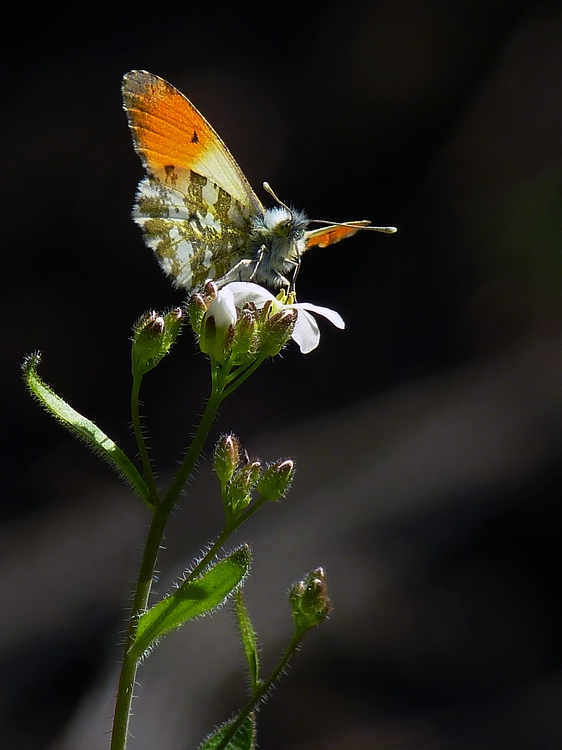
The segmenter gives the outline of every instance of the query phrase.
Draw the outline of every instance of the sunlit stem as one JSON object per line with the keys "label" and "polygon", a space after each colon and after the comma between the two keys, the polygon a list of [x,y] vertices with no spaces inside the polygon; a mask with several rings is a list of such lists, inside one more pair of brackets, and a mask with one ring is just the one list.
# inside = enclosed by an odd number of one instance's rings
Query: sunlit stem
{"label": "sunlit stem", "polygon": [[246,719],[254,710],[268,692],[284,671],[287,665],[302,639],[305,631],[295,632],[288,647],[277,666],[266,680],[259,683],[258,687],[234,722],[213,750],[224,750],[240,728]]}
{"label": "sunlit stem", "polygon": [[[211,365],[212,386],[211,394],[192,442],[164,498],[159,502],[149,458],[141,427],[138,406],[139,400],[140,378],[134,379],[131,404],[134,429],[143,466],[155,506],[154,513],[148,535],[134,598],[133,607],[128,629],[124,656],[119,680],[110,750],[126,750],[132,698],[139,661],[132,654],[140,615],[147,610],[158,554],[169,516],[200,455],[221,402],[249,377],[265,359],[260,357],[241,373],[231,376],[232,368],[228,362],[221,366],[212,360]],[[241,516],[234,524],[227,526],[190,574],[191,579],[197,576],[218,553],[232,532],[252,514],[253,510]]]}
{"label": "sunlit stem", "polygon": [[158,492],[155,484],[154,477],[146,444],[144,437],[140,420],[139,407],[139,396],[142,379],[142,376],[134,376],[131,397],[131,410],[133,426],[138,449],[144,472],[144,477],[149,490],[151,501],[154,508],[159,504]]}
{"label": "sunlit stem", "polygon": [[233,375],[229,376],[227,380],[229,384],[224,388],[223,397],[225,398],[235,390],[251,375],[256,371],[266,358],[265,356],[260,356],[250,365],[244,370],[242,372],[238,370],[233,373]]}
{"label": "sunlit stem", "polygon": [[219,405],[223,397],[219,383],[213,382],[212,392],[190,447],[169,489],[161,503],[155,509],[147,539],[133,603],[131,618],[129,624],[123,661],[119,680],[110,750],[125,750],[127,743],[129,721],[138,660],[132,654],[131,648],[135,641],[139,617],[147,608],[158,554],[167,522],[174,505],[201,452]]}
{"label": "sunlit stem", "polygon": [[233,531],[238,528],[250,518],[261,507],[267,502],[268,502],[267,498],[260,496],[239,515],[233,527]]}
{"label": "sunlit stem", "polygon": [[166,519],[171,511],[185,484],[193,469],[202,449],[219,406],[225,396],[222,392],[221,383],[217,386],[213,382],[213,388],[195,435],[186,455],[179,469],[162,502],[163,507],[166,511]]}

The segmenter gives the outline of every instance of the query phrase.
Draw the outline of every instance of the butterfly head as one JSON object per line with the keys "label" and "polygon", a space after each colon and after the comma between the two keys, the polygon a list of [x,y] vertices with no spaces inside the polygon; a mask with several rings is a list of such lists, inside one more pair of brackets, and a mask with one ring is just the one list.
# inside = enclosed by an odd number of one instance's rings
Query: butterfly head
{"label": "butterfly head", "polygon": [[259,283],[263,283],[267,286],[289,288],[291,284],[289,279],[294,278],[294,274],[300,263],[301,257],[306,248],[305,234],[308,224],[308,217],[302,212],[293,210],[284,205],[268,209],[261,214],[254,217],[252,230],[249,243],[250,256],[254,258],[255,266],[254,277]]}
{"label": "butterfly head", "polygon": [[308,224],[308,219],[304,213],[284,206],[281,206],[265,210],[263,217],[263,226],[266,231],[272,233],[282,239],[288,239],[293,241],[297,241],[303,237]]}

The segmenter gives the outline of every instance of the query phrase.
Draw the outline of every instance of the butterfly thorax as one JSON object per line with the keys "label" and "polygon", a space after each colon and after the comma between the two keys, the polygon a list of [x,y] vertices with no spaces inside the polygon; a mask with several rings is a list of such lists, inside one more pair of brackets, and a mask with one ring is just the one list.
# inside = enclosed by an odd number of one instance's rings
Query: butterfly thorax
{"label": "butterfly thorax", "polygon": [[286,274],[293,275],[306,248],[305,234],[309,221],[305,213],[282,207],[275,207],[251,218],[251,227],[248,243],[248,257],[256,261],[254,273],[256,280],[275,287],[283,286],[288,287],[289,283]]}

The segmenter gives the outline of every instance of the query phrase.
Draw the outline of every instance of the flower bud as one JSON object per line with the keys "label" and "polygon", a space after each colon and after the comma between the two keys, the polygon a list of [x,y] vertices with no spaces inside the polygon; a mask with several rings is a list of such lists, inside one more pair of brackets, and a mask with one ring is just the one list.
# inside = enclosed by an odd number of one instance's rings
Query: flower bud
{"label": "flower bud", "polygon": [[277,461],[267,467],[257,485],[256,490],[265,500],[272,501],[276,501],[285,495],[289,488],[294,475],[294,462],[290,459],[282,461]]}
{"label": "flower bud", "polygon": [[301,581],[294,584],[289,593],[289,602],[291,607],[295,629],[297,633],[302,634],[308,629],[317,625],[328,617],[331,611],[331,604],[327,590],[325,574],[322,568],[318,568],[310,573]]}
{"label": "flower bud", "polygon": [[276,356],[290,339],[297,320],[298,314],[296,310],[291,308],[286,308],[273,315],[263,323],[260,332],[259,351],[267,356]]}
{"label": "flower bud", "polygon": [[207,280],[204,286],[202,293],[208,304],[214,299],[215,299],[218,293],[218,288],[216,283],[212,280]]}
{"label": "flower bud", "polygon": [[227,513],[227,517],[238,515],[251,501],[251,494],[252,490],[259,479],[261,471],[261,464],[258,460],[248,463],[237,470],[225,489],[224,495],[225,509]]}
{"label": "flower bud", "polygon": [[255,353],[257,324],[254,310],[244,309],[239,313],[238,320],[235,327],[235,332],[232,350],[234,355],[243,356],[251,355]]}
{"label": "flower bud", "polygon": [[183,316],[182,308],[177,308],[167,313],[157,313],[153,311],[142,316],[134,325],[132,352],[132,369],[134,376],[142,375],[155,367],[168,352],[180,333]]}
{"label": "flower bud", "polygon": [[185,314],[185,310],[178,306],[164,315],[165,328],[170,341],[170,348],[179,335]]}
{"label": "flower bud", "polygon": [[222,435],[219,440],[215,448],[214,457],[214,470],[221,484],[223,485],[230,481],[236,470],[240,461],[241,446],[235,435]]}
{"label": "flower bud", "polygon": [[223,287],[209,304],[201,324],[200,345],[201,350],[209,355],[211,359],[223,363],[229,355],[234,332],[234,325],[237,319],[237,312],[232,293]]}
{"label": "flower bud", "polygon": [[189,318],[192,329],[196,335],[200,336],[202,322],[208,306],[208,301],[200,294],[193,294],[189,300],[188,309]]}

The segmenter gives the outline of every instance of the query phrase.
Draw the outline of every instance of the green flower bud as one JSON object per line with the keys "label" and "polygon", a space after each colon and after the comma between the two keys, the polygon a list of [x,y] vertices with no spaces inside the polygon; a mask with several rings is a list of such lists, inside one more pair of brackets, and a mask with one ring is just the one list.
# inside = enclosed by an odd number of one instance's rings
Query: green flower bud
{"label": "green flower bud", "polygon": [[255,353],[256,345],[256,335],[257,325],[255,311],[248,309],[244,309],[239,314],[235,329],[234,338],[232,346],[232,351],[234,355],[241,356],[251,355]]}
{"label": "green flower bud", "polygon": [[267,356],[274,356],[280,352],[290,339],[297,321],[298,313],[294,308],[285,308],[272,316],[264,322],[261,328],[258,347],[259,351]]}
{"label": "green flower bud", "polygon": [[265,499],[269,501],[276,501],[285,495],[289,488],[294,475],[294,462],[290,459],[282,461],[277,461],[267,467],[256,487],[257,492]]}
{"label": "green flower bud", "polygon": [[258,460],[246,464],[236,471],[226,487],[224,493],[225,510],[228,517],[237,516],[251,501],[251,493],[254,487],[259,480],[261,472],[261,464]]}
{"label": "green flower bud", "polygon": [[180,333],[184,313],[181,308],[177,308],[167,313],[157,313],[153,311],[142,316],[134,325],[132,352],[132,371],[135,376],[142,375],[155,367],[168,352]]}
{"label": "green flower bud", "polygon": [[181,307],[177,307],[164,315],[164,319],[166,332],[171,342],[170,347],[175,341],[180,333],[185,315],[185,311]]}
{"label": "green flower bud", "polygon": [[219,440],[215,448],[214,457],[214,470],[222,486],[230,481],[234,474],[240,462],[241,448],[240,443],[234,435],[222,435]]}
{"label": "green flower bud", "polygon": [[294,584],[289,593],[289,601],[292,611],[295,631],[300,634],[324,621],[329,615],[331,611],[331,604],[327,590],[325,574],[322,568],[318,568],[310,573],[301,581]]}
{"label": "green flower bud", "polygon": [[201,294],[193,294],[189,300],[188,307],[188,312],[191,328],[197,336],[200,336],[202,322],[208,306],[208,303]]}

